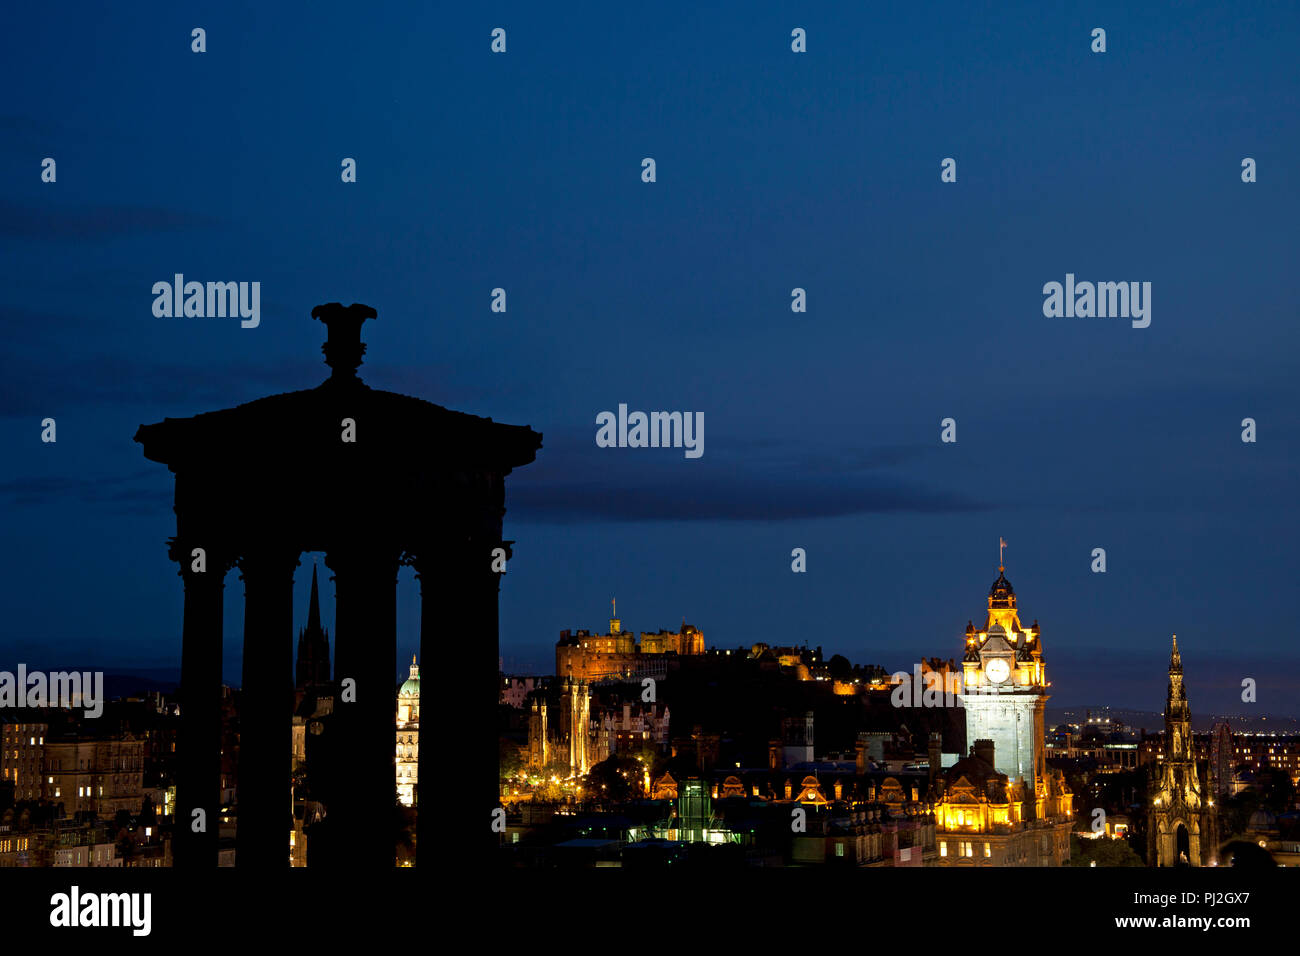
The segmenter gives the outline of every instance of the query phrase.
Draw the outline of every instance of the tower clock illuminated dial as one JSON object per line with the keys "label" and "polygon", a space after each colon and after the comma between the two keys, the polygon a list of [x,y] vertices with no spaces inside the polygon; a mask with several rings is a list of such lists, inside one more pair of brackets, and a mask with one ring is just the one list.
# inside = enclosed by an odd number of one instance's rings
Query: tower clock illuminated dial
{"label": "tower clock illuminated dial", "polygon": [[1008,678],[1010,671],[1008,663],[1004,659],[996,658],[991,660],[986,664],[985,671],[986,675],[991,682],[995,684],[1001,684]]}

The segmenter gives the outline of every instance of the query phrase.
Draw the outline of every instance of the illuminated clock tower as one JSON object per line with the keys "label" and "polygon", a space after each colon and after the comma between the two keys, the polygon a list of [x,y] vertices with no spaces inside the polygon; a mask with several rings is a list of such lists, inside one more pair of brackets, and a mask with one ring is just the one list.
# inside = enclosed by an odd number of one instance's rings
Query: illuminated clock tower
{"label": "illuminated clock tower", "polygon": [[1015,593],[1000,564],[999,575],[989,591],[986,621],[979,631],[970,622],[966,630],[963,663],[963,693],[958,696],[966,716],[966,741],[968,753],[978,740],[991,740],[994,745],[994,767],[1013,782],[1023,778],[1027,794],[1032,793],[1036,815],[1041,819],[1048,794],[1045,742],[1045,707],[1048,696],[1038,623],[1024,629],[1019,622]]}

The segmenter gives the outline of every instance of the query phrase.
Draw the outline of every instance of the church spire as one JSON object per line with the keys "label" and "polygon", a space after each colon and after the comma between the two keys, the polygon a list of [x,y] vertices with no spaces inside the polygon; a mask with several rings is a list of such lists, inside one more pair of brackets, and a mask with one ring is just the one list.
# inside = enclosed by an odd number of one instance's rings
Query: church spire
{"label": "church spire", "polygon": [[328,634],[321,625],[317,569],[313,564],[313,572],[307,626],[299,631],[295,674],[297,687],[301,689],[314,684],[319,685],[329,681],[330,669],[330,658]]}
{"label": "church spire", "polygon": [[1181,673],[1182,670],[1181,659],[1177,643],[1176,635],[1174,633],[1172,643],[1172,651],[1170,661],[1170,673],[1177,672]]}
{"label": "church spire", "polygon": [[311,587],[307,628],[309,632],[314,633],[320,630],[319,598],[316,565],[313,563],[313,570]]}

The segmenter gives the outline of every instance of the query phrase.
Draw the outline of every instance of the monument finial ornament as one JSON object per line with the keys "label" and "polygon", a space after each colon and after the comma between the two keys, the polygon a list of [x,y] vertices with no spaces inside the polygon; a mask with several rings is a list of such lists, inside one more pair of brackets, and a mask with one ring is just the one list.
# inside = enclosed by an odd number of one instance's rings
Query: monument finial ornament
{"label": "monument finial ornament", "polygon": [[316,306],[312,311],[312,317],[323,322],[327,329],[327,340],[321,347],[327,364],[332,370],[332,378],[355,377],[355,371],[360,365],[367,346],[360,340],[361,325],[365,320],[378,318],[376,310],[369,306],[357,303],[347,306],[335,302]]}

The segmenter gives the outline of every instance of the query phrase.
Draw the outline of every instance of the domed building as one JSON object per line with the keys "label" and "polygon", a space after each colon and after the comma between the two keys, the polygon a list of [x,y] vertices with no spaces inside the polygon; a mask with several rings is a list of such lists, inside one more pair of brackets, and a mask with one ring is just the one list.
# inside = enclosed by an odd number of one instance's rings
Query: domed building
{"label": "domed building", "polygon": [[419,664],[413,655],[409,677],[401,686],[398,692],[396,730],[396,779],[398,798],[402,804],[409,807],[414,804],[416,786],[418,782],[418,745],[420,690]]}

